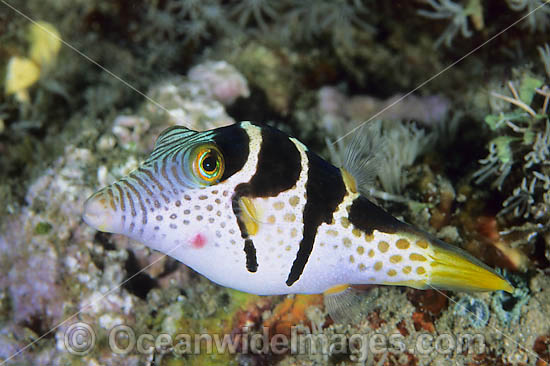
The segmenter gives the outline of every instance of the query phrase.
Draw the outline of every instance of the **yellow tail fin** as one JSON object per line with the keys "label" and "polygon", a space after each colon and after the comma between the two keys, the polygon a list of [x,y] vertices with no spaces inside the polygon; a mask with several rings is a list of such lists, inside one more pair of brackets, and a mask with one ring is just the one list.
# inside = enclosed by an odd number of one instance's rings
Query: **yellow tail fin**
{"label": "yellow tail fin", "polygon": [[483,263],[467,253],[457,248],[438,240],[432,243],[433,254],[431,257],[430,285],[439,288],[467,291],[490,291],[503,290],[511,293],[515,290],[504,278]]}

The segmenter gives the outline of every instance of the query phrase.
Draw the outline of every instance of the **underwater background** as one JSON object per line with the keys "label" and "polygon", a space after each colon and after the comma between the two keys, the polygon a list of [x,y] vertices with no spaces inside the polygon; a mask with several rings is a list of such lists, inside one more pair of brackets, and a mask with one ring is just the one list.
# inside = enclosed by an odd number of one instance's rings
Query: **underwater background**
{"label": "underwater background", "polygon": [[[550,124],[548,117],[550,66],[550,3],[540,0],[418,0],[402,1],[336,0],[0,0],[0,259],[0,365],[539,365],[550,363]],[[219,127],[245,120],[270,125],[296,137],[333,164],[340,164],[347,145],[365,121],[380,133],[383,160],[370,191],[371,198],[395,216],[465,250],[501,272],[516,288],[515,293],[469,293],[372,286],[364,298],[365,315],[355,324],[335,324],[326,313],[321,295],[256,296],[217,286],[180,263],[123,236],[96,232],[82,221],[83,203],[92,193],[132,171],[148,156],[159,133],[169,126],[182,125],[199,131]],[[264,349],[254,353],[244,341],[243,332],[271,342],[276,336],[317,335],[330,341],[323,347],[308,346],[301,350]],[[203,335],[228,335],[236,349],[211,350],[205,345],[184,350],[176,343],[177,335]],[[386,346],[359,359],[357,342],[376,335],[386,340],[397,334],[407,348]],[[138,336],[148,335],[145,349],[138,349]],[[414,347],[425,335],[432,347]]]}

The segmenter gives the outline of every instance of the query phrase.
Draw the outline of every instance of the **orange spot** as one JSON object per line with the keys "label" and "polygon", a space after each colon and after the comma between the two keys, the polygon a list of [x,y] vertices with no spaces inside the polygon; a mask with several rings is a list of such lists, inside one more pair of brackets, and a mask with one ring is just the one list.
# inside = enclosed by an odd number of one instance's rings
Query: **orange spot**
{"label": "orange spot", "polygon": [[409,257],[411,261],[426,261],[427,259],[423,255],[415,253],[411,253]]}
{"label": "orange spot", "polygon": [[305,313],[306,309],[312,306],[322,307],[323,301],[323,295],[297,295],[293,298],[285,298],[285,300],[276,306],[271,317],[265,321],[263,325],[270,328],[270,334],[283,334],[290,336],[292,327],[301,323],[308,325],[309,323]]}
{"label": "orange spot", "polygon": [[416,242],[416,245],[423,249],[427,249],[429,245],[430,244],[426,241],[424,240],[420,240]]}
{"label": "orange spot", "polygon": [[408,249],[410,245],[408,241],[404,239],[399,239],[398,241],[397,239],[396,245],[398,249]]}

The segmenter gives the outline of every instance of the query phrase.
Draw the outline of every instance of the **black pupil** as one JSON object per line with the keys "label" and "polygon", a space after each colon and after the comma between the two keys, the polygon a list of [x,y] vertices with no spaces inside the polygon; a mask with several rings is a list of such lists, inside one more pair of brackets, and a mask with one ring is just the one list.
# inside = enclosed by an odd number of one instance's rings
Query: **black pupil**
{"label": "black pupil", "polygon": [[214,155],[210,153],[203,159],[202,163],[202,167],[204,170],[204,171],[209,173],[213,172],[216,168],[216,159]]}

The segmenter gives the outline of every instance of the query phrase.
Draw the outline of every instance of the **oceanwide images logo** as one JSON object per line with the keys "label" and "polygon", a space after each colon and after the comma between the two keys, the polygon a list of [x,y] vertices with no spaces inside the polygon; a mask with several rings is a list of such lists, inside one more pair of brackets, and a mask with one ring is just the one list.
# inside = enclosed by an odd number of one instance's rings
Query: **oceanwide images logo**
{"label": "oceanwide images logo", "polygon": [[[397,354],[408,353],[415,355],[430,355],[437,353],[446,355],[459,354],[480,354],[485,352],[485,340],[482,334],[474,334],[466,333],[457,335],[448,333],[439,334],[421,333],[414,337],[404,337],[401,333],[387,334],[374,333],[364,334],[313,333],[305,332],[303,327],[292,327],[290,334],[270,334],[268,327],[253,331],[243,327],[242,333],[222,334],[214,333],[192,334],[181,333],[173,335],[165,333],[155,334],[148,333],[138,334],[129,326],[122,324],[114,327],[108,331],[108,346],[113,353],[122,355],[133,354],[172,353],[178,355],[209,353],[252,354],[291,354],[324,355],[349,354],[351,360],[355,362],[365,361],[369,354],[376,354],[390,352]],[[68,352],[77,356],[89,355],[96,346],[97,335],[90,324],[79,322],[68,327],[64,334],[64,343]]]}

